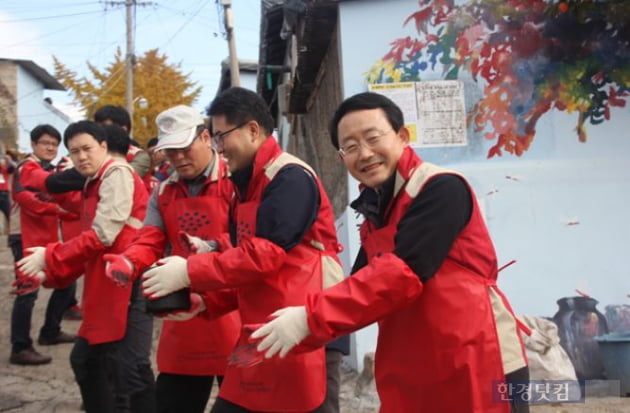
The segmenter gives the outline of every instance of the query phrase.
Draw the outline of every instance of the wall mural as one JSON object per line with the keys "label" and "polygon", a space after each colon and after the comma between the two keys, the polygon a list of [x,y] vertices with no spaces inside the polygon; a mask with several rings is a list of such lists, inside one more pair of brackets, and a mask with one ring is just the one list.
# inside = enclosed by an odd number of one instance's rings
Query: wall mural
{"label": "wall mural", "polygon": [[441,70],[443,79],[457,79],[460,72],[467,71],[483,89],[483,96],[468,115],[468,121],[474,123],[475,130],[494,142],[488,153],[488,158],[502,155],[503,150],[519,156],[530,147],[536,132],[536,125],[541,116],[552,109],[579,114],[575,130],[580,143],[587,140],[585,123],[596,125],[610,119],[610,107],[624,107],[630,95],[630,1],[624,0],[475,0],[456,6],[454,0],[418,0],[419,10],[407,17],[402,26],[414,23],[418,36],[395,39],[388,53],[371,67],[366,75],[368,83],[383,83],[422,80],[423,72]]}

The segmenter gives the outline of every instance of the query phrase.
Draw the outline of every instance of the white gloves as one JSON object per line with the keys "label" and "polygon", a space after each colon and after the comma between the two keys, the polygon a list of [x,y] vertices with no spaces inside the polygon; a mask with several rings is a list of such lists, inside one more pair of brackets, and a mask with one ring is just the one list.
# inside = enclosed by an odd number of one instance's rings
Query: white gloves
{"label": "white gloves", "polygon": [[157,260],[157,266],[145,272],[142,277],[143,281],[142,286],[144,294],[152,299],[161,297],[190,286],[190,282],[187,271],[187,260],[178,256],[171,256]]}
{"label": "white gloves", "polygon": [[70,169],[74,167],[74,165],[70,157],[63,156],[57,166],[57,172],[61,172]]}
{"label": "white gloves", "polygon": [[164,316],[160,318],[171,321],[185,321],[189,320],[193,318],[198,314],[205,311],[206,307],[205,303],[203,299],[199,294],[195,293],[191,293],[190,296],[191,302],[191,306],[189,310],[185,311],[176,311],[168,313]]}
{"label": "white gloves", "polygon": [[218,250],[218,244],[214,241],[207,241],[195,236],[190,235],[182,231],[180,233],[180,237],[187,247],[190,253],[194,254],[198,254],[210,252]]}
{"label": "white gloves", "polygon": [[31,253],[29,255],[24,257],[17,262],[17,265],[19,269],[23,274],[31,276],[36,275],[40,272],[44,270],[45,266],[45,247],[32,247],[25,250]]}
{"label": "white gloves", "polygon": [[271,358],[279,351],[279,356],[282,358],[294,347],[311,333],[308,327],[306,311],[304,306],[295,306],[293,307],[286,307],[278,310],[270,316],[277,317],[252,333],[251,337],[255,339],[265,337],[258,346],[257,350],[262,352],[269,348],[264,357]]}

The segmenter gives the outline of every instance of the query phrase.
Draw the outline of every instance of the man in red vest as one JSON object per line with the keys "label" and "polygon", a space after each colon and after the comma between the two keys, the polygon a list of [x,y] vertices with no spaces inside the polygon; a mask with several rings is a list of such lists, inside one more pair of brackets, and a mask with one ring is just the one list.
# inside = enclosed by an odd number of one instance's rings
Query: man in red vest
{"label": "man in red vest", "polygon": [[[196,291],[208,291],[235,288],[240,317],[244,325],[266,322],[268,314],[288,305],[303,305],[307,294],[322,290],[326,278],[338,280],[342,273],[337,257],[338,247],[332,209],[320,181],[307,164],[282,150],[272,136],[273,120],[265,102],[253,92],[242,88],[232,88],[225,91],[214,100],[207,113],[212,119],[214,144],[227,163],[236,192],[231,224],[231,237],[236,247],[190,256],[187,260],[180,257],[169,257],[159,266],[144,273],[143,291],[151,297],[160,297],[186,287]],[[293,355],[267,363],[251,364],[245,368],[229,365],[212,412],[246,412],[313,411],[323,403],[326,391],[326,371],[324,347],[308,353]],[[238,348],[248,348],[249,331],[245,330],[239,336]]]}
{"label": "man in red vest", "polygon": [[[130,411],[130,396],[119,372],[121,365],[119,352],[124,350],[121,342],[128,330],[133,331],[137,326],[127,326],[129,309],[137,298],[138,285],[128,285],[123,288],[115,286],[105,275],[104,254],[123,252],[134,238],[144,219],[148,195],[140,178],[123,159],[114,158],[108,154],[108,137],[104,127],[89,121],[82,121],[69,125],[64,134],[64,143],[76,168],[87,180],[83,193],[83,205],[82,210],[83,232],[63,243],[51,243],[43,247],[29,248],[30,254],[18,262],[18,268],[22,275],[17,284],[18,293],[27,291],[42,282],[46,286],[63,287],[75,281],[80,275],[85,274],[83,303],[84,315],[70,359],[81,394],[86,412]],[[110,147],[109,151],[125,154],[129,143],[127,134],[123,132],[126,139],[118,139],[116,148]]]}
{"label": "man in red vest", "polygon": [[[161,113],[155,118],[160,136],[154,150],[163,152],[175,170],[151,195],[144,224],[133,244],[120,255],[107,255],[103,258],[108,261],[107,275],[121,285],[136,277],[170,251],[170,255],[185,257],[211,250],[206,240],[217,239],[228,232],[229,213],[233,192],[226,165],[211,146],[211,138],[202,115],[192,107],[178,105]],[[156,402],[159,412],[166,413],[190,412],[203,413],[211,393],[215,375],[221,384],[227,365],[227,359],[240,333],[240,321],[235,310],[217,317],[217,306],[212,306],[212,312],[204,311],[208,295],[190,293],[191,308],[178,311],[171,305],[166,312],[166,300],[156,300],[147,304],[149,310],[165,312],[157,354],[158,376],[156,383]],[[228,310],[234,310],[233,293],[229,293]]]}
{"label": "man in red vest", "polygon": [[[58,227],[60,218],[75,215],[61,208],[40,190],[32,187],[29,181],[37,175],[48,176],[53,168],[52,161],[56,156],[62,135],[51,125],[43,124],[35,127],[30,134],[33,152],[20,162],[14,171],[12,188],[13,202],[11,214],[9,244],[12,250],[15,262],[19,261],[30,247],[40,247],[58,240]],[[16,296],[11,315],[11,334],[12,352],[10,358],[11,364],[30,365],[45,364],[51,362],[51,357],[41,354],[34,349],[30,333],[32,313],[38,292],[36,288],[30,293]],[[61,331],[60,326],[63,314],[71,304],[75,293],[75,284],[69,284],[63,288],[57,289],[51,294],[46,311],[45,323],[41,328],[38,341],[42,345],[50,345],[73,342],[76,336]]]}
{"label": "man in red vest", "polygon": [[[350,174],[361,183],[361,196],[350,205],[365,217],[360,229],[361,248],[353,268],[353,276],[323,292],[308,294],[306,305],[285,308],[271,315],[276,318],[252,334],[252,338],[262,340],[257,347],[272,361],[292,356],[291,349],[298,344],[316,346],[375,322],[379,322],[379,336],[376,351],[376,382],[383,413],[418,412],[510,412],[510,404],[501,400],[500,384],[507,380],[528,381],[528,370],[517,322],[506,299],[496,285],[498,269],[495,251],[473,192],[466,180],[459,174],[422,161],[408,144],[410,139],[401,111],[389,98],[373,93],[362,93],[344,100],[333,116],[330,131],[332,140]],[[527,404],[522,403],[511,406],[516,412],[528,411]]]}

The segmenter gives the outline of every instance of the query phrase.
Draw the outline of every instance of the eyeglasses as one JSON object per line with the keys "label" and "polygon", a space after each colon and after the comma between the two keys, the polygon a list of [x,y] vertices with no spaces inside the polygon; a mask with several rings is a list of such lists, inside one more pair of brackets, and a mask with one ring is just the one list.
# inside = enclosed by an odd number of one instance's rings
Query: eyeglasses
{"label": "eyeglasses", "polygon": [[371,132],[368,136],[363,139],[358,140],[354,139],[348,142],[338,150],[341,157],[346,158],[357,156],[360,152],[361,147],[365,147],[369,149],[375,149],[381,144],[383,140],[382,138],[386,135],[394,129],[389,129],[391,130],[385,132],[377,131]]}
{"label": "eyeglasses", "polygon": [[164,149],[163,151],[166,156],[173,156],[177,154],[178,153],[182,153],[186,154],[191,151],[193,145],[198,138],[202,135],[203,131],[202,131],[194,137],[192,141],[187,147],[183,148],[172,148]]}
{"label": "eyeglasses", "polygon": [[41,140],[42,139],[38,140],[36,144],[41,146],[57,148],[59,146],[59,142],[55,141]]}
{"label": "eyeglasses", "polygon": [[246,125],[249,121],[245,121],[240,123],[236,126],[226,131],[215,134],[211,137],[216,147],[223,147],[224,141],[226,136],[230,134],[232,132]]}

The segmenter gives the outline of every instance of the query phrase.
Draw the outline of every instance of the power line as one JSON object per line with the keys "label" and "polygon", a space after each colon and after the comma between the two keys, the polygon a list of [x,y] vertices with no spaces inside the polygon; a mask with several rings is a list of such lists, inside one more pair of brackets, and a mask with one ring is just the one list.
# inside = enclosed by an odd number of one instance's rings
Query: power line
{"label": "power line", "polygon": [[100,9],[99,11],[93,11],[77,13],[61,15],[51,16],[38,17],[19,19],[8,20],[0,21],[0,23],[17,23],[27,21],[44,20],[60,18],[71,17],[90,14],[94,14],[101,13]]}

